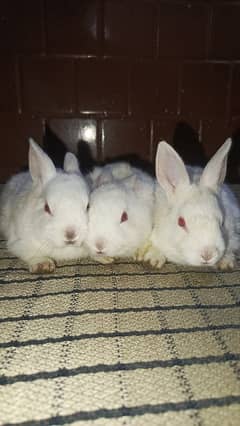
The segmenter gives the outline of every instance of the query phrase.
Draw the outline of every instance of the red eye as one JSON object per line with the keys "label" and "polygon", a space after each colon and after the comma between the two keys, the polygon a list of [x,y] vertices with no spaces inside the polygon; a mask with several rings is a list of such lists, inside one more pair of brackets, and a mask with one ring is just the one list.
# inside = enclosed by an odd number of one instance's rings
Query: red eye
{"label": "red eye", "polygon": [[180,216],[178,219],[178,224],[180,227],[184,227],[185,229],[186,225],[185,220],[184,218]]}
{"label": "red eye", "polygon": [[127,221],[128,220],[128,216],[126,212],[124,211],[122,214],[121,219],[121,223]]}
{"label": "red eye", "polygon": [[44,208],[45,212],[51,215],[52,213],[49,206],[47,202],[46,202],[44,206]]}

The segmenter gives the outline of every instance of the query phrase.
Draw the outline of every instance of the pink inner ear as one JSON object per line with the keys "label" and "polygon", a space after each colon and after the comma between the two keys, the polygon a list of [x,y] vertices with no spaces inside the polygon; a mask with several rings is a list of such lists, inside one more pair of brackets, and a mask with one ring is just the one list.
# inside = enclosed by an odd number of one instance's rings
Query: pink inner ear
{"label": "pink inner ear", "polygon": [[125,210],[122,214],[121,219],[121,223],[127,221],[128,220],[128,216]]}

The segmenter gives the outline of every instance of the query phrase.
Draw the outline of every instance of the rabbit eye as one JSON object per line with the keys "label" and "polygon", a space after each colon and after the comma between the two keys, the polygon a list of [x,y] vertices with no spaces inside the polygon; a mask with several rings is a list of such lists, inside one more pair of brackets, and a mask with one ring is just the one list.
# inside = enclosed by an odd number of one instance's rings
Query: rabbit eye
{"label": "rabbit eye", "polygon": [[90,204],[88,203],[86,207],[86,210],[89,210]]}
{"label": "rabbit eye", "polygon": [[46,202],[44,206],[44,208],[45,212],[51,215],[52,213],[49,206],[47,202]]}
{"label": "rabbit eye", "polygon": [[121,216],[121,222],[120,220],[121,223],[127,221],[128,220],[128,216],[126,211],[124,211]]}
{"label": "rabbit eye", "polygon": [[185,228],[186,227],[186,223],[184,218],[181,216],[178,218],[178,225],[181,227]]}

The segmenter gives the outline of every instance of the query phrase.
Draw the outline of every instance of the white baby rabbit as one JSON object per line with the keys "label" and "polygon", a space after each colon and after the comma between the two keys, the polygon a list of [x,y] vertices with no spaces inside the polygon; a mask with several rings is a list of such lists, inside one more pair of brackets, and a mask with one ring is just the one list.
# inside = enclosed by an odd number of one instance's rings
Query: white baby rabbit
{"label": "white baby rabbit", "polygon": [[233,268],[235,263],[235,254],[240,246],[240,209],[235,197],[229,188],[223,183],[226,174],[227,158],[231,145],[231,139],[227,139],[210,160],[204,169],[197,167],[186,168],[181,158],[171,146],[163,141],[159,143],[156,158],[156,172],[158,183],[156,194],[156,202],[154,224],[150,240],[139,255],[139,259],[148,260],[154,266],[161,268],[166,261],[189,265],[202,266],[216,266],[222,269]]}
{"label": "white baby rabbit", "polygon": [[29,172],[20,173],[12,177],[6,184],[1,196],[0,213],[0,230],[7,240],[7,246],[10,252],[25,261],[28,265],[30,272],[37,273],[45,273],[55,271],[55,261],[80,258],[85,255],[84,241],[87,233],[87,210],[89,199],[89,189],[78,167],[78,162],[74,154],[67,153],[64,162],[64,170],[57,170],[49,157],[34,141],[30,139],[29,152]]}
{"label": "white baby rabbit", "polygon": [[135,257],[138,249],[144,244],[149,237],[152,229],[155,186],[155,180],[140,170],[132,168],[130,176],[120,179],[117,173],[118,178],[113,178],[103,183],[98,185],[90,194],[89,215],[87,245],[91,256],[102,263],[107,263],[112,262],[114,258],[127,257]]}

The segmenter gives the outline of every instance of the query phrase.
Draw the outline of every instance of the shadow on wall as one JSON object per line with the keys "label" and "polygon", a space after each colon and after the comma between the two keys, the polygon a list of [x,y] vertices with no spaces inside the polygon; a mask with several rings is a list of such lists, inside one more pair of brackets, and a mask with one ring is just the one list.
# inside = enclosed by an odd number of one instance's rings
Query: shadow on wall
{"label": "shadow on wall", "polygon": [[43,137],[43,148],[44,150],[53,161],[56,167],[61,168],[63,168],[63,164],[64,158],[65,155],[68,150],[67,146],[53,131],[50,126],[46,124],[45,129],[45,131]]}
{"label": "shadow on wall", "polygon": [[[107,158],[102,162],[96,161],[92,154],[89,144],[83,140],[78,141],[77,155],[79,163],[80,168],[83,174],[87,174],[89,172],[93,170],[94,166],[99,165],[103,165],[109,163],[120,161],[125,161],[129,162],[133,166],[139,168],[154,176],[154,165],[148,161],[141,158],[135,153],[131,153],[123,155],[116,156],[112,158]],[[43,139],[43,149],[49,156],[53,161],[56,167],[63,168],[64,156],[68,150],[67,141],[62,141],[55,133],[47,123],[45,129],[45,133]]]}
{"label": "shadow on wall", "polygon": [[184,122],[179,122],[176,127],[174,132],[172,145],[182,158],[186,164],[193,165],[201,166],[202,167],[206,164],[207,160],[204,150],[203,145],[199,142],[199,138],[198,134],[188,123]]}
{"label": "shadow on wall", "polygon": [[[203,144],[199,143],[198,134],[187,122],[179,122],[174,130],[173,141],[169,141],[182,158],[185,164],[194,165],[204,167],[208,160],[205,153]],[[81,171],[85,174],[93,169],[94,165],[102,165],[110,162],[123,161],[127,161],[132,165],[148,172],[149,174],[154,175],[154,165],[148,161],[139,157],[139,155],[135,153],[129,153],[128,155],[124,155],[111,158],[106,158],[104,162],[99,163],[93,158],[91,150],[88,143],[81,139],[78,143],[78,154],[77,154]],[[43,139],[43,148],[52,159],[56,167],[63,167],[63,162],[65,154],[68,150],[67,141],[62,141],[52,130],[49,125],[46,125],[45,132]],[[229,156],[226,181],[230,183],[240,183],[240,128],[232,134],[233,144]]]}
{"label": "shadow on wall", "polygon": [[[198,133],[186,122],[179,122],[176,127],[174,132],[173,141],[173,146],[182,158],[186,164],[197,165],[203,167],[205,166],[208,160],[205,153],[203,144],[199,143]],[[240,183],[240,128],[231,135],[232,139],[232,147],[229,154],[227,171],[226,182],[231,183]]]}
{"label": "shadow on wall", "polygon": [[233,144],[229,155],[228,164],[227,180],[231,183],[240,183],[240,129],[237,129],[232,135]]}

